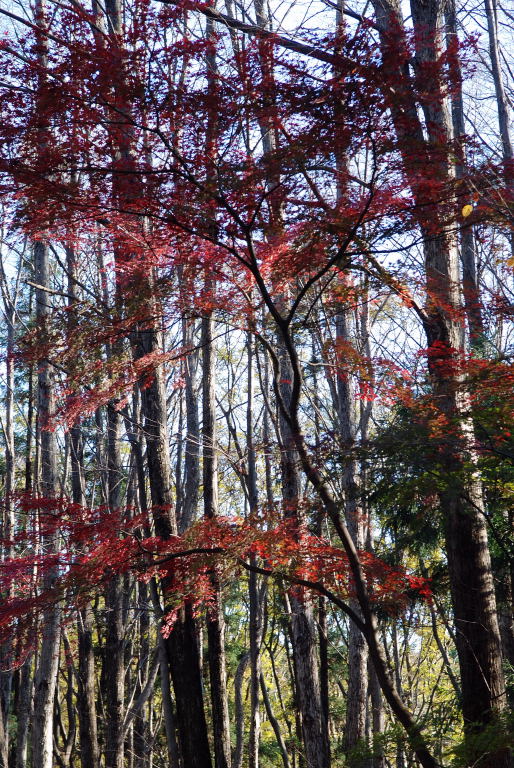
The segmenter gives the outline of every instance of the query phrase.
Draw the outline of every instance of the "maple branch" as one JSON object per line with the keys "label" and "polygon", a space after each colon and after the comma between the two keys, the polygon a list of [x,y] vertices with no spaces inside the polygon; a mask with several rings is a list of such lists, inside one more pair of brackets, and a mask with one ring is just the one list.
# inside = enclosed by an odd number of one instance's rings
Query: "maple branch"
{"label": "maple branch", "polygon": [[23,282],[28,285],[36,289],[40,290],[49,294],[64,297],[76,301],[76,297],[73,297],[71,294],[46,287],[32,281],[28,280],[24,280]]}
{"label": "maple branch", "polygon": [[[349,606],[334,593],[318,581],[314,582],[309,580],[293,576],[285,572],[250,564],[242,558],[238,557],[236,562],[246,570],[252,572],[278,579],[283,579],[295,585],[305,587],[313,590],[326,597],[335,605],[345,612],[356,625],[363,634],[366,632],[366,625],[353,609]],[[169,554],[156,560],[152,560],[150,565],[162,565],[172,560],[197,554],[226,554],[226,548],[220,547],[198,547]],[[152,554],[139,541],[138,542],[140,549],[147,554]]]}
{"label": "maple branch", "polygon": [[[286,319],[287,326],[291,323],[294,317],[296,311],[303,298],[310,288],[344,257],[348,248],[357,235],[358,230],[363,223],[366,216],[369,210],[374,197],[374,183],[378,173],[376,161],[376,153],[374,143],[372,140],[373,150],[373,169],[369,185],[369,195],[356,221],[337,250],[336,254],[329,260],[325,266],[309,279],[299,291],[291,307]],[[349,266],[351,259],[351,255],[344,266],[345,267]]]}
{"label": "maple branch", "polygon": [[367,628],[364,623],[351,607],[320,582],[315,582],[290,575],[281,571],[277,571],[250,564],[239,557],[238,562],[245,570],[278,579],[282,579],[286,580],[292,584],[305,587],[313,590],[326,597],[331,602],[344,611],[363,634]]}
{"label": "maple branch", "polygon": [[366,258],[370,261],[385,284],[397,295],[410,305],[418,316],[422,323],[424,328],[428,328],[429,318],[425,311],[412,296],[408,290],[402,287],[400,283],[388,272],[368,250],[364,251]]}
{"label": "maple branch", "polygon": [[[269,40],[281,47],[335,66],[343,62],[361,68],[358,62],[344,55],[329,53],[313,46],[293,40],[256,25],[245,23],[205,5],[192,3],[188,3],[191,10],[200,12],[206,17],[218,22],[230,29],[234,29],[259,38]],[[174,6],[179,5],[178,0],[157,0],[161,3]]]}
{"label": "maple branch", "polygon": [[380,32],[384,32],[385,30],[383,26],[377,22],[349,9],[344,4],[342,8],[337,4],[329,0],[323,0],[324,3],[335,10],[347,16],[356,20],[360,23],[370,27]]}
{"label": "maple branch", "polygon": [[45,37],[52,40],[57,43],[68,46],[67,42],[61,38],[55,36],[46,29],[41,26],[34,24],[20,16],[9,11],[3,8],[0,8],[0,14],[8,17],[28,27],[38,34],[41,34]]}

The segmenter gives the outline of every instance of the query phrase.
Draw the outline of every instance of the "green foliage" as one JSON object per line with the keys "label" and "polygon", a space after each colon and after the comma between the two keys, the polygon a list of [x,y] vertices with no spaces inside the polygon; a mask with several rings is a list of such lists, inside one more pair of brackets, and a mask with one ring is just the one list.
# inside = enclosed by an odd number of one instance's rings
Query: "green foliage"
{"label": "green foliage", "polygon": [[461,743],[452,749],[449,755],[453,768],[469,768],[474,767],[479,768],[482,760],[486,759],[490,754],[497,753],[504,749],[508,750],[514,748],[514,714],[511,710],[490,723],[478,732],[474,732],[471,728]]}

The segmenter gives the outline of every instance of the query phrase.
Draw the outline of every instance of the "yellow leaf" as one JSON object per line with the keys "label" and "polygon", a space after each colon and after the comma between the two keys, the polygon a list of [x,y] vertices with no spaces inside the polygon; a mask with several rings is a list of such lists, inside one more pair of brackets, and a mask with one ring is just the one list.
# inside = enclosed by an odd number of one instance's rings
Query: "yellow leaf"
{"label": "yellow leaf", "polygon": [[470,204],[466,204],[462,209],[461,213],[463,217],[467,217],[471,214],[473,210],[473,206]]}

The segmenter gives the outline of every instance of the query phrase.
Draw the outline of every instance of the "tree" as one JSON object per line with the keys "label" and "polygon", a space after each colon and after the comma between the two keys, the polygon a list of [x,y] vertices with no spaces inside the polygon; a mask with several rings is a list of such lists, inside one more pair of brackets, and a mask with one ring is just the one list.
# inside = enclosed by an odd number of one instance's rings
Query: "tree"
{"label": "tree", "polygon": [[[405,730],[409,749],[423,766],[436,766],[442,757],[415,704],[407,701],[398,662],[395,677],[387,653],[400,654],[396,623],[384,644],[385,614],[428,590],[400,561],[388,565],[374,556],[370,530],[373,508],[367,485],[372,409],[391,418],[399,401],[415,426],[420,418],[444,480],[436,488],[448,568],[464,719],[474,760],[484,766],[508,763],[507,735],[486,756],[479,737],[501,729],[505,698],[492,569],[487,542],[488,509],[473,401],[472,372],[479,359],[466,356],[456,231],[465,235],[462,212],[471,188],[488,197],[490,168],[471,168],[454,142],[446,101],[461,88],[455,33],[444,49],[441,4],[412,2],[413,36],[411,43],[398,5],[377,2],[374,20],[342,8],[353,21],[327,36],[313,32],[308,42],[272,32],[262,5],[255,4],[256,25],[215,9],[170,3],[107,3],[106,8],[55,7],[51,25],[3,12],[28,30],[26,39],[4,42],[6,89],[17,94],[5,121],[5,193],[17,210],[14,224],[55,256],[55,289],[42,275],[35,290],[51,296],[56,309],[40,317],[41,332],[23,341],[26,358],[37,362],[41,376],[53,370],[60,408],[40,403],[43,473],[58,457],[64,496],[71,486],[75,507],[58,498],[57,473],[43,496],[50,516],[40,535],[63,545],[35,565],[61,577],[43,584],[39,600],[49,610],[75,592],[83,593],[80,656],[85,685],[75,694],[68,675],[69,701],[81,700],[82,758],[96,747],[92,724],[89,748],[83,724],[94,719],[91,632],[96,623],[104,654],[100,686],[108,728],[99,737],[106,764],[121,768],[134,750],[144,765],[143,739],[152,737],[130,714],[132,684],[144,703],[163,697],[169,762],[210,766],[209,730],[212,723],[216,764],[230,765],[229,697],[223,639],[225,583],[248,572],[251,688],[249,763],[259,760],[259,690],[284,763],[303,750],[308,763],[328,767],[331,733],[329,650],[315,626],[315,593],[329,600],[319,613],[328,630],[341,610],[350,620],[346,755],[369,739],[370,691],[377,732],[382,728],[377,680],[390,711]],[[267,599],[257,578],[278,580],[291,611],[288,685],[296,697],[297,746],[286,745],[280,729],[290,721],[283,699],[279,723],[265,678]],[[150,581],[149,593],[139,586],[141,647],[158,644],[160,688],[152,693],[150,669],[134,683],[128,656],[136,644],[128,635],[131,573]],[[37,604],[25,600],[7,605],[3,625],[21,636]],[[410,356],[405,332],[397,354],[384,325],[394,314],[424,350]],[[235,360],[253,349],[260,378],[256,413],[253,373],[242,374]],[[207,626],[211,712],[203,697],[202,623]],[[235,762],[241,761],[244,654],[238,661],[238,742]],[[434,639],[445,675],[455,675],[435,621]],[[71,480],[67,454],[56,456],[62,425],[70,425]],[[198,423],[199,394],[194,368],[202,350],[202,428]],[[467,317],[472,334],[479,285],[475,279]],[[85,420],[95,412],[94,451],[87,447]],[[401,480],[410,493],[418,481],[407,461]],[[158,623],[146,622],[145,594],[151,594]],[[311,375],[315,345],[325,377]],[[205,520],[195,523],[199,492],[204,500]],[[220,350],[214,336],[222,327],[230,338]],[[52,707],[38,703],[51,731]],[[104,510],[98,502],[97,474],[102,477]],[[18,558],[8,558],[10,574],[23,567]],[[84,543],[84,525],[91,525],[90,543]],[[174,686],[171,700],[165,654]],[[106,442],[99,434],[106,411]],[[23,501],[29,516],[35,502]]]}

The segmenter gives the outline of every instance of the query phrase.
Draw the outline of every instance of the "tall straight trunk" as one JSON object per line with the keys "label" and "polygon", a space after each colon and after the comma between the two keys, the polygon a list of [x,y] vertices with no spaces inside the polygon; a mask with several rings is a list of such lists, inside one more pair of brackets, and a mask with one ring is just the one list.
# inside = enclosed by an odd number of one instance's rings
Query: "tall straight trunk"
{"label": "tall straight trunk", "polygon": [[[505,166],[505,179],[509,197],[508,203],[512,203],[512,198],[514,194],[514,150],[509,120],[509,104],[506,95],[501,66],[499,41],[498,40],[497,7],[496,0],[484,0],[488,31],[491,66],[495,90],[499,129],[502,148],[502,155]],[[510,238],[511,251],[514,256],[514,232],[510,233]]]}
{"label": "tall straight trunk", "polygon": [[0,722],[0,768],[8,768],[8,756],[9,752],[8,735],[5,719],[3,713],[1,713]]}
{"label": "tall straight trunk", "polygon": [[[342,481],[345,500],[345,515],[349,532],[357,550],[364,550],[366,541],[366,519],[360,499],[359,472],[357,461],[354,454],[356,433],[358,429],[355,407],[355,399],[352,394],[350,377],[340,375],[337,382],[338,406],[338,417],[342,452],[345,456]],[[345,729],[345,747],[349,752],[366,739],[367,695],[368,682],[367,675],[368,651],[364,636],[354,622],[350,622],[348,646],[348,686],[347,709]],[[338,315],[336,322],[336,340],[346,344],[350,343],[348,311]],[[350,605],[360,616],[360,610],[356,600],[352,600]]]}
{"label": "tall straight trunk", "polygon": [[383,700],[379,682],[374,668],[371,662],[368,660],[368,674],[370,705],[371,725],[372,735],[374,739],[372,746],[373,755],[372,760],[372,768],[385,768],[385,762],[384,749],[380,737],[385,728],[385,720]]}
{"label": "tall straight trunk", "polygon": [[[211,762],[207,726],[205,715],[196,622],[189,607],[180,612],[172,632],[166,640],[166,647],[176,701],[180,748],[184,765],[194,768],[210,768]],[[150,383],[146,382],[141,391],[141,408],[144,419],[144,431],[147,449],[147,460],[150,490],[156,532],[163,540],[177,534],[177,523],[173,509],[173,503],[167,424],[166,395],[163,369],[160,365],[154,370]],[[149,352],[162,350],[162,338],[159,328],[154,326],[135,333],[136,358]],[[150,295],[151,306],[155,309],[154,317],[159,317],[158,301]],[[162,584],[164,595],[171,585],[168,578]]]}
{"label": "tall straight trunk", "polygon": [[[472,227],[464,220],[460,226],[460,257],[462,268],[462,286],[471,347],[478,349],[483,345],[485,331],[482,314],[477,272],[475,235]],[[463,141],[466,133],[465,128],[464,110],[462,86],[462,72],[458,58],[452,65],[452,75],[455,82],[454,89],[451,99],[451,109],[453,137],[457,142],[457,161],[455,165],[456,179],[463,179],[465,172],[466,159]],[[448,45],[452,46],[458,43],[457,19],[455,4],[455,0],[449,0],[446,6],[445,11]]]}
{"label": "tall straight trunk", "polygon": [[[455,444],[445,451],[444,460],[449,477],[456,478],[441,495],[441,505],[446,514],[446,545],[452,598],[457,634],[457,647],[461,673],[463,714],[468,730],[479,730],[505,708],[505,686],[502,669],[501,646],[481,484],[476,472],[467,471],[468,478],[461,479],[465,462],[473,461],[473,425],[466,413],[468,405],[463,388],[464,383],[441,372],[436,345],[463,350],[462,332],[454,317],[444,307],[460,307],[458,258],[451,233],[437,235],[424,231],[424,240],[427,286],[431,297],[428,301],[426,329],[428,345],[437,353],[429,358],[434,393],[444,414],[451,420],[460,419]],[[414,24],[420,37],[416,51],[417,68],[421,76],[434,61],[440,44],[441,2],[434,0],[426,4],[414,0],[411,5]],[[429,137],[430,148],[451,137],[449,118],[443,102],[436,104],[430,101],[423,106]],[[505,749],[488,756],[476,756],[481,765],[508,765],[510,759]],[[440,178],[448,178],[449,172],[446,158],[440,169]],[[431,83],[432,92],[439,92],[439,84]]]}
{"label": "tall straight trunk", "polygon": [[[329,685],[329,655],[327,609],[326,598],[320,595],[317,602],[317,622],[319,657],[319,671],[321,706],[326,725],[328,744],[330,739],[329,728],[330,708]],[[316,348],[316,341],[313,333],[312,338],[312,383],[314,414],[314,450],[318,461],[321,456],[321,432],[320,415],[322,408],[317,371]],[[323,537],[323,525],[324,517],[323,510],[319,509],[316,515],[314,531],[319,538]]]}
{"label": "tall straight trunk", "polygon": [[166,641],[166,646],[175,696],[180,749],[183,765],[193,768],[212,768],[204,707],[197,625],[192,614],[190,606],[186,606],[181,610],[173,630]]}
{"label": "tall straight trunk", "polygon": [[[29,735],[29,724],[32,720],[33,706],[33,677],[32,673],[33,661],[33,653],[30,653],[25,660],[19,672],[18,685],[16,700],[16,718],[17,722],[16,735],[16,742],[14,750],[14,768],[26,768],[27,762]],[[25,493],[30,493],[32,489],[32,475],[25,470]],[[28,419],[27,434],[31,434],[33,428],[32,419]],[[32,379],[33,373],[30,365],[29,372],[29,383]],[[29,398],[31,393],[29,388]]]}
{"label": "tall straight trunk", "polygon": [[[225,624],[223,610],[221,587],[215,565],[209,574],[214,598],[212,607],[207,613],[208,659],[212,715],[215,768],[229,768],[231,761],[231,752],[225,653]],[[213,338],[213,326],[212,311],[207,309],[202,321],[201,343],[202,347],[202,409],[203,506],[205,519],[214,519],[218,513],[218,454],[217,450],[215,349]],[[218,130],[217,95],[218,91],[215,29],[213,19],[208,19],[206,25],[206,38],[209,42],[206,52],[207,86],[212,105],[207,114],[205,146],[206,164],[206,186],[212,196],[210,201],[211,229],[215,237],[217,229],[215,196],[216,192],[216,174]],[[214,299],[216,291],[215,280],[208,267],[204,277],[206,295]]]}
{"label": "tall straight trunk", "polygon": [[[5,447],[5,474],[3,518],[1,531],[4,544],[2,548],[2,556],[5,561],[13,557],[12,541],[15,533],[14,507],[12,495],[15,490],[15,450],[14,427],[14,343],[17,295],[22,262],[20,258],[15,286],[10,288],[3,265],[1,265],[1,288],[3,303],[3,313],[7,331],[5,355],[5,397],[4,401],[5,417],[3,428]],[[9,750],[9,715],[12,683],[13,679],[12,666],[12,643],[4,643],[0,651],[0,662],[2,670],[0,674],[0,719],[2,719],[0,738],[0,760],[6,768]]]}
{"label": "tall straight trunk", "polygon": [[[200,443],[200,429],[198,411],[198,397],[196,389],[196,376],[198,364],[198,356],[196,351],[191,350],[183,359],[185,388],[186,431],[184,465],[184,480],[183,495],[180,506],[181,513],[178,520],[179,532],[184,532],[193,522],[197,511],[198,505],[200,478],[200,463],[199,459]],[[182,332],[183,344],[186,349],[192,348],[194,341],[194,320],[182,319]],[[183,469],[179,467],[179,472]]]}
{"label": "tall straight trunk", "polygon": [[[384,746],[382,740],[382,735],[385,729],[385,715],[383,697],[377,674],[368,652],[368,715],[373,755],[371,762],[372,768],[384,768],[385,764]],[[369,302],[369,280],[366,276],[364,280],[360,310],[357,313],[357,322],[360,332],[360,344],[364,355],[371,361]],[[366,549],[373,554],[373,538],[371,522],[371,517],[365,496],[367,488],[367,461],[365,457],[360,464],[361,502],[367,527],[366,534]],[[368,443],[369,428],[373,407],[372,401],[365,403],[361,403],[359,424],[361,444],[366,447]]]}
{"label": "tall straight trunk", "polygon": [[[34,461],[33,454],[33,445],[35,428],[34,421],[34,368],[32,363],[28,367],[27,411],[26,434],[25,474],[25,488],[27,492],[31,492],[33,485],[33,480],[34,472],[33,465]],[[31,303],[29,301],[29,308]]]}
{"label": "tall straight trunk", "polygon": [[[124,706],[124,677],[125,669],[124,660],[123,583],[121,575],[114,575],[107,585],[105,601],[106,607],[106,630],[104,654],[105,703],[106,713],[105,746],[105,768],[123,768],[124,756],[124,737],[123,728]],[[112,402],[107,405],[107,453],[108,499],[110,513],[118,517],[121,528],[121,492],[120,413]]]}
{"label": "tall straight trunk", "polygon": [[[327,724],[322,704],[316,643],[317,636],[312,599],[305,593],[299,594],[294,590],[290,590],[289,601],[291,608],[291,638],[293,650],[295,682],[306,764],[310,768],[330,768],[330,754]],[[280,413],[282,490],[286,517],[299,524],[301,521],[298,509],[300,492],[299,458],[290,424]],[[291,387],[292,373],[283,343],[281,345],[280,359],[281,371],[281,398],[288,407],[291,400]]]}
{"label": "tall straight trunk", "polygon": [[[189,768],[210,768],[211,764],[207,728],[203,703],[202,686],[195,620],[188,608],[180,612],[173,631],[165,642],[176,699],[177,718],[183,762]],[[165,540],[178,532],[173,506],[167,425],[167,414],[163,366],[156,366],[151,378],[142,389],[142,412],[145,423],[145,436],[147,448],[147,463],[156,534]],[[132,173],[114,174],[113,181],[115,196],[124,208],[132,197],[141,193],[130,114],[131,108],[126,92],[123,59],[121,55],[113,85],[125,102],[124,106],[126,116],[124,130],[116,132],[115,161]],[[137,280],[127,286],[127,290],[136,290],[141,299],[149,305],[147,321],[136,325],[131,339],[136,359],[162,348],[159,324],[160,310],[155,288],[154,275],[145,271],[140,273]],[[120,0],[106,0],[105,6],[108,34],[112,36],[113,50],[122,50],[122,8]],[[131,254],[115,248],[115,261],[120,267],[131,261]],[[166,578],[161,585],[165,595],[172,585]],[[117,111],[116,120],[121,118]]]}
{"label": "tall straight trunk", "polygon": [[[367,520],[361,499],[359,468],[355,455],[355,447],[360,421],[356,406],[356,399],[352,390],[352,380],[349,374],[340,373],[337,377],[335,396],[341,451],[343,457],[342,482],[346,524],[355,547],[359,551],[365,549]],[[348,682],[347,705],[344,741],[350,765],[362,763],[362,758],[352,756],[352,752],[366,737],[368,682],[367,668],[368,662],[368,648],[363,634],[354,622],[350,620],[348,644]],[[349,308],[343,308],[336,318],[336,345],[343,350],[351,346],[351,336],[350,332],[351,312]],[[342,144],[338,149],[336,157],[337,177],[337,200],[342,201],[347,191],[344,180],[347,176],[348,160]],[[344,32],[342,18],[343,2],[340,0],[336,14],[336,29]],[[357,599],[351,599],[350,606],[361,619],[362,617]],[[337,117],[342,118],[344,125],[344,116],[339,109]]]}
{"label": "tall straight trunk", "polygon": [[496,95],[498,114],[498,119],[500,134],[503,149],[504,161],[511,161],[514,156],[514,152],[510,130],[508,110],[508,103],[505,90],[501,68],[499,44],[498,39],[497,16],[497,7],[496,0],[485,0],[485,7],[488,29],[491,64]]}
{"label": "tall straight trunk", "polygon": [[[138,672],[135,695],[136,699],[141,695],[144,683],[148,679],[149,673],[150,646],[149,642],[150,620],[148,608],[148,585],[140,581],[137,585],[139,618],[138,627],[138,656],[142,663],[142,667]],[[151,747],[151,735],[147,716],[143,707],[135,717],[133,728],[134,756],[134,768],[148,768],[149,754]]]}
{"label": "tall straight trunk", "polygon": [[[89,599],[84,606],[78,610],[77,628],[78,648],[78,679],[77,708],[79,723],[80,756],[82,768],[99,768],[99,754],[95,694],[95,672],[93,638],[93,613]],[[85,507],[84,444],[82,430],[79,423],[74,423],[70,429],[70,450],[72,497],[74,503]],[[74,249],[70,246],[66,250],[68,282],[69,310],[68,316],[69,330],[73,330],[76,323],[76,315],[74,307],[77,300],[76,265],[76,257]]]}
{"label": "tall straight trunk", "polygon": [[82,768],[99,768],[99,748],[98,744],[95,693],[95,679],[93,629],[93,612],[89,602],[80,610],[77,624],[78,628],[78,683],[77,708],[79,721],[80,755]]}
{"label": "tall straight trunk", "polygon": [[[53,760],[53,711],[59,660],[60,628],[60,610],[58,605],[50,605],[43,613],[43,629],[41,645],[35,677],[33,730],[32,739],[33,763],[43,768],[52,768]],[[51,365],[46,359],[39,362],[38,385],[38,414],[41,461],[41,492],[44,497],[51,498],[56,496],[56,450],[55,433],[47,428],[47,422],[54,412],[53,378]],[[49,271],[48,244],[38,240],[34,245],[35,275],[37,284],[44,287],[36,290],[36,318],[40,329],[44,330],[48,325],[48,294],[43,288],[49,286]],[[52,569],[43,576],[43,589],[52,589],[57,577],[56,569]],[[48,552],[54,550],[57,544],[55,534],[50,534],[44,544]]]}
{"label": "tall straight trunk", "polygon": [[[259,764],[260,716],[259,709],[259,697],[261,670],[261,659],[260,652],[264,629],[264,612],[266,597],[266,582],[260,584],[256,572],[251,571],[249,575],[249,629],[250,651],[250,720],[248,750],[248,762],[249,768],[258,768]],[[255,425],[253,416],[254,404],[253,337],[249,332],[246,340],[247,350],[247,407],[246,414],[247,464],[247,487],[250,519],[254,518],[258,508],[257,472],[254,438]],[[255,564],[255,556],[251,556],[251,563]]]}
{"label": "tall straight trunk", "polygon": [[[52,768],[53,758],[53,713],[59,661],[60,627],[60,608],[57,604],[48,606],[43,613],[43,629],[34,686],[34,712],[32,738],[32,762],[40,768]],[[41,492],[44,497],[51,498],[57,495],[56,441],[54,431],[48,428],[48,421],[53,416],[55,408],[53,385],[53,370],[49,361],[45,358],[38,361],[38,427],[40,444]],[[49,293],[45,289],[50,288],[49,246],[43,238],[34,243],[34,273],[36,285],[36,324],[43,334],[48,330],[50,307]],[[35,0],[35,22],[41,32],[37,34],[39,51],[38,55],[39,77],[40,87],[44,88],[48,57],[48,43],[44,33],[46,26],[46,9],[43,0]],[[39,116],[39,139],[42,152],[50,139],[43,109]],[[53,587],[57,576],[56,569],[51,569],[43,576],[43,588],[50,591]],[[50,534],[44,544],[47,552],[55,551],[57,544],[57,534]]]}
{"label": "tall straight trunk", "polygon": [[[207,615],[208,656],[214,741],[215,764],[217,768],[229,768],[231,762],[230,733],[224,638],[225,632],[221,590],[216,571],[212,570],[210,576],[214,594],[214,605]],[[202,320],[202,360],[203,364],[202,399],[203,410],[202,431],[203,461],[203,489],[204,515],[208,520],[216,517],[218,510],[218,471],[215,392],[216,381],[215,374],[215,350],[213,340],[213,322],[211,314],[207,314]],[[208,279],[209,290],[214,290],[214,284]]]}
{"label": "tall straight trunk", "polygon": [[32,669],[32,664],[33,658],[32,653],[25,661],[20,671],[16,713],[17,717],[16,746],[14,760],[14,768],[27,768],[28,739],[29,726],[33,709],[32,688],[33,690]]}
{"label": "tall straight trunk", "polygon": [[[196,622],[189,607],[180,612],[172,632],[165,642],[176,701],[180,748],[184,765],[194,768],[211,768],[210,751],[203,699],[203,693]],[[151,380],[141,389],[141,409],[144,420],[144,429],[147,451],[147,463],[153,515],[156,532],[163,540],[177,534],[177,522],[174,514],[169,449],[165,384],[162,366],[158,366],[153,372]],[[136,358],[148,353],[162,351],[162,335],[156,321],[153,325],[136,331],[133,342]],[[149,301],[154,319],[160,317],[159,303],[153,294],[154,285],[150,283]],[[162,585],[164,596],[171,585],[169,578],[163,580]]]}
{"label": "tall straight trunk", "polygon": [[242,768],[243,763],[244,743],[244,735],[245,717],[243,695],[243,681],[245,672],[248,666],[250,655],[247,651],[239,661],[234,677],[234,714],[235,736],[235,745],[232,757],[232,768]]}

